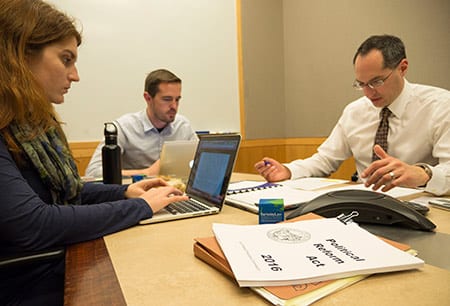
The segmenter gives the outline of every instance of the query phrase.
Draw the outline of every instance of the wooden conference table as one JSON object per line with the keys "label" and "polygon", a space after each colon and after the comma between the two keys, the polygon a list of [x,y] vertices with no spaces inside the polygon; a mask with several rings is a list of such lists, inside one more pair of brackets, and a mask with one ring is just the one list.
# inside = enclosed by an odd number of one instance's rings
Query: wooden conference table
{"label": "wooden conference table", "polygon": [[[143,226],[138,226],[95,240],[67,247],[66,259],[65,305],[257,305],[270,305],[265,300],[247,288],[240,288],[234,281],[195,257],[193,253],[193,238],[212,236],[212,223],[258,224],[258,215],[224,205],[222,212],[218,215],[201,217]],[[426,263],[423,269],[374,275],[345,289],[319,300],[316,305],[450,305],[450,270],[440,268]],[[450,212],[439,209],[431,208],[428,216],[437,226],[436,232],[450,234]],[[260,179],[259,176],[235,173],[232,180],[249,179]],[[450,254],[441,254],[448,257]],[[437,246],[436,252],[440,251]]]}

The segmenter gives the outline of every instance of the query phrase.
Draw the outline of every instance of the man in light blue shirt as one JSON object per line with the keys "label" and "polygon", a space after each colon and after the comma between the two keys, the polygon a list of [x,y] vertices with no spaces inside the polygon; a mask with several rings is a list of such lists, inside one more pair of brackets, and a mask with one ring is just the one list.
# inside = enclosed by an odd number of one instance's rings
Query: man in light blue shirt
{"label": "man in light blue shirt", "polygon": [[[163,142],[175,140],[197,140],[196,134],[192,128],[189,121],[184,116],[177,114],[181,95],[181,79],[169,71],[164,69],[160,69],[152,72],[148,75],[145,81],[145,90],[143,95],[147,105],[146,109],[135,113],[126,114],[114,121],[118,129],[118,143],[121,148],[122,160],[122,175],[133,175],[137,174],[154,175],[159,172],[159,158]],[[96,149],[86,170],[86,176],[97,177],[102,177],[102,158],[101,150],[104,144],[103,140]]]}

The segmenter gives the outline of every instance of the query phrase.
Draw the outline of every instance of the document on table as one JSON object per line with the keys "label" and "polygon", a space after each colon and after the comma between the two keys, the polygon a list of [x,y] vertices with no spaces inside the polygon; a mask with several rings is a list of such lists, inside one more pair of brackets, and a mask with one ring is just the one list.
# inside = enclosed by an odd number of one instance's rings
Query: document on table
{"label": "document on table", "polygon": [[[311,200],[319,195],[320,193],[316,191],[310,191],[297,189],[276,183],[267,183],[255,181],[243,181],[230,184],[228,190],[226,198],[226,203],[237,207],[246,210],[256,213],[258,212],[258,206],[260,199],[283,199],[284,203],[285,209],[291,209],[296,207],[301,204]],[[325,193],[328,191],[324,191],[321,193]]]}
{"label": "document on table", "polygon": [[358,275],[411,269],[423,267],[424,262],[420,259],[397,249],[361,228],[355,223],[346,224],[335,218],[276,224],[244,225],[213,224],[213,231],[225,255],[240,286],[275,286],[308,283]]}
{"label": "document on table", "polygon": [[349,182],[348,180],[337,179],[318,177],[307,177],[305,178],[301,178],[293,180],[288,180],[280,182],[282,185],[291,187],[296,189],[309,190],[314,190],[318,189],[332,186],[342,184]]}
{"label": "document on table", "polygon": [[[411,188],[400,187],[396,187],[386,192],[381,191],[380,189],[375,191],[380,193],[388,195],[394,198],[397,198],[411,195],[418,194],[423,192],[423,190]],[[354,184],[346,186],[340,187],[333,189],[333,191],[338,190],[354,189],[363,190],[374,191],[369,187],[365,187],[364,184]]]}
{"label": "document on table", "polygon": [[[273,183],[257,181],[243,181],[232,183],[229,186],[226,198],[226,203],[236,207],[256,213],[258,212],[258,204],[261,199],[283,199],[285,207],[285,209],[290,209],[295,208],[304,203],[312,200],[317,197],[332,191],[351,189],[367,190],[372,191],[371,187],[365,187],[364,184],[353,184],[332,188],[333,185],[345,183],[345,180],[333,180],[322,178],[305,178],[307,179],[290,180],[277,183]],[[397,187],[386,192],[376,191],[390,196],[396,198],[423,192],[417,189]],[[296,188],[293,186],[306,188],[307,190]],[[313,186],[320,188],[312,190]]]}

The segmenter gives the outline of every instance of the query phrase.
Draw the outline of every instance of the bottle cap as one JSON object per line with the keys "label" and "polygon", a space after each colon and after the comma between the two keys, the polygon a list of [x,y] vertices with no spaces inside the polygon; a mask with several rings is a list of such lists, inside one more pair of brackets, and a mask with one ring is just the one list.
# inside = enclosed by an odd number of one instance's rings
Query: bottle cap
{"label": "bottle cap", "polygon": [[105,144],[109,145],[112,144],[117,144],[117,135],[118,133],[117,128],[115,124],[111,122],[108,122],[104,123],[104,128]]}

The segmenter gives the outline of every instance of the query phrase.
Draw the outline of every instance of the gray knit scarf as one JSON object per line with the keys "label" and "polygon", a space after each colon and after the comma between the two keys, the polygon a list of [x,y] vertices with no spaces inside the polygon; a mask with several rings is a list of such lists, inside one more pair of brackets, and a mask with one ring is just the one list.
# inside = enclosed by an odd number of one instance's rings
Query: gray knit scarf
{"label": "gray knit scarf", "polygon": [[83,185],[76,166],[66,142],[58,132],[55,127],[50,128],[48,132],[42,133],[30,140],[26,140],[26,136],[30,134],[30,128],[27,126],[19,126],[15,124],[10,124],[10,130],[20,147],[21,146],[25,154],[29,159],[34,167],[38,172],[42,180],[51,192],[53,200],[53,204],[81,204],[81,198],[80,193]]}

